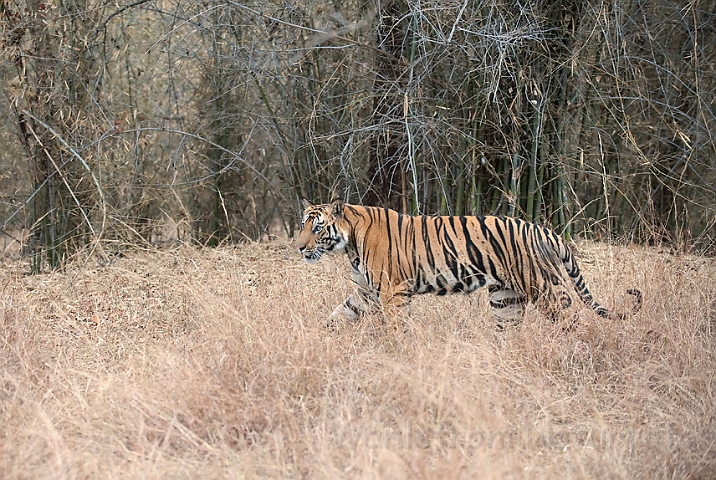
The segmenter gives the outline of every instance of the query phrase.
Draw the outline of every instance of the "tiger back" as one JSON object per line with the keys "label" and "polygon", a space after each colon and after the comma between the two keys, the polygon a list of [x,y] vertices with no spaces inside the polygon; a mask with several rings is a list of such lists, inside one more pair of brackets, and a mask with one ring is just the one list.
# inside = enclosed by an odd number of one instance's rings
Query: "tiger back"
{"label": "tiger back", "polygon": [[[367,312],[372,305],[379,304],[387,311],[394,311],[407,303],[412,295],[426,293],[441,295],[458,292],[468,293],[482,287],[488,287],[491,309],[499,328],[520,323],[524,315],[526,303],[532,302],[550,318],[556,319],[563,310],[571,305],[573,292],[597,314],[606,318],[624,318],[622,314],[611,312],[594,300],[575,260],[563,239],[547,228],[515,218],[499,216],[409,216],[389,209],[344,204],[340,199],[325,205],[314,205],[304,199],[304,212],[300,233],[296,241],[298,250],[308,262],[318,261],[324,253],[345,252],[349,258],[354,281],[359,287],[359,294],[350,296],[334,310],[331,319],[341,316],[353,319]],[[641,292],[631,288],[627,292],[636,298],[635,311],[641,307]]]}

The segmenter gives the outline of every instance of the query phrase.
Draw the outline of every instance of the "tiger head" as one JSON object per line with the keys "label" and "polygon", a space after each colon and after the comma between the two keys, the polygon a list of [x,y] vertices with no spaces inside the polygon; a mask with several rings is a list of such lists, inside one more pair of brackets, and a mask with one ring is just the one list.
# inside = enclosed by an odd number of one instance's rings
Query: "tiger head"
{"label": "tiger head", "polygon": [[326,253],[343,251],[346,247],[348,242],[348,229],[342,228],[345,204],[342,200],[336,199],[329,204],[321,205],[313,205],[308,200],[302,199],[304,210],[300,233],[296,241],[296,247],[308,263],[315,263]]}

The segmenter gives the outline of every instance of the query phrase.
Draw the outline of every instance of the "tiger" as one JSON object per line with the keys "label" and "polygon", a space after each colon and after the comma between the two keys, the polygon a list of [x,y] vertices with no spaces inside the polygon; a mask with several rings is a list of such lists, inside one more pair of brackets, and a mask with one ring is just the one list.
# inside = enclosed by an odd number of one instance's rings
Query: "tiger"
{"label": "tiger", "polygon": [[[303,215],[295,246],[306,262],[315,263],[328,253],[347,253],[354,282],[359,286],[358,293],[350,295],[333,312],[328,320],[329,325],[341,316],[352,321],[364,315],[376,304],[387,315],[395,315],[408,305],[412,295],[428,293],[443,295],[459,292],[469,293],[487,286],[491,313],[495,317],[498,330],[521,324],[528,303],[532,302],[545,315],[556,322],[564,310],[571,306],[573,292],[599,316],[609,319],[625,319],[626,315],[608,310],[594,299],[566,242],[552,230],[528,221],[506,216],[411,216],[386,208],[346,204],[343,200],[335,199],[329,204],[315,205],[303,198]],[[631,288],[626,291],[635,298],[633,314],[641,308],[642,295],[639,289]]]}

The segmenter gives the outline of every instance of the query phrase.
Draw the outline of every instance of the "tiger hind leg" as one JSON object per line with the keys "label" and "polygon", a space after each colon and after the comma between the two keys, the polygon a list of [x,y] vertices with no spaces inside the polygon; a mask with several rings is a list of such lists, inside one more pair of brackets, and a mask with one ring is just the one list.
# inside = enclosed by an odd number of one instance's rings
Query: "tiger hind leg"
{"label": "tiger hind leg", "polygon": [[506,327],[519,325],[522,321],[525,312],[525,308],[527,301],[526,297],[513,289],[495,286],[489,287],[489,296],[492,315],[496,317],[498,330],[502,330]]}

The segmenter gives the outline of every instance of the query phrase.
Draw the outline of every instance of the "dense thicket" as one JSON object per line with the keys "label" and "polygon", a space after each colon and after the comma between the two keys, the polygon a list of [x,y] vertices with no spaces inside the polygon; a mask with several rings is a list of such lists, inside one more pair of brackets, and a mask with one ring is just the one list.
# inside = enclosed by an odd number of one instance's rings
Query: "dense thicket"
{"label": "dense thicket", "polygon": [[318,202],[337,194],[353,202],[387,205],[410,213],[507,213],[583,234],[713,247],[716,197],[715,107],[716,79],[716,1],[561,1],[445,0],[191,2],[187,0],[110,2],[103,0],[38,2],[0,1],[1,80],[3,87],[0,132],[0,227],[33,255],[35,270],[58,265],[77,248],[91,244],[99,253],[130,243],[177,237],[210,244],[293,232],[301,195]]}

